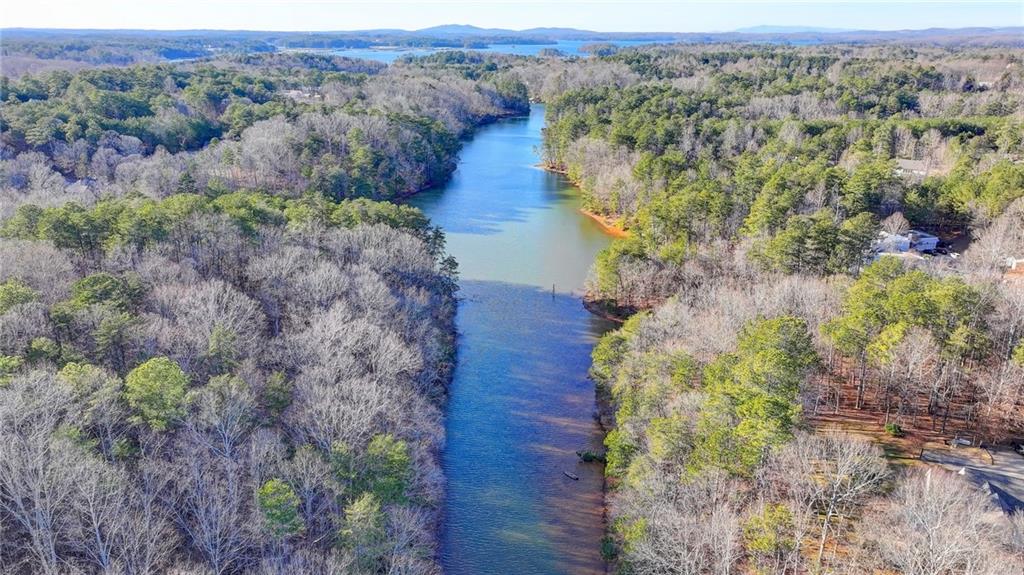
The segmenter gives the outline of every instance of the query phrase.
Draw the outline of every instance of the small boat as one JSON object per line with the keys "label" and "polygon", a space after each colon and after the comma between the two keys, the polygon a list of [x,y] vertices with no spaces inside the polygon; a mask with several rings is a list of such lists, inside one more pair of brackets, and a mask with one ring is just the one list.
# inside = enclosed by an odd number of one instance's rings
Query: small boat
{"label": "small boat", "polygon": [[563,474],[573,480],[578,481],[580,477],[567,471],[563,471]]}

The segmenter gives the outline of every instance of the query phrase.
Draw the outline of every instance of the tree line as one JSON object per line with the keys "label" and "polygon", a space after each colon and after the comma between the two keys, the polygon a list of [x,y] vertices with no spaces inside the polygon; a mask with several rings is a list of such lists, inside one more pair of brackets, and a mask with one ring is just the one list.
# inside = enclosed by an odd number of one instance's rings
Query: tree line
{"label": "tree line", "polygon": [[1015,115],[1021,107],[1022,64],[1012,55],[999,59],[994,51],[936,50],[877,48],[833,48],[633,49],[604,58],[611,63],[624,63],[635,75],[635,80],[562,91],[549,97],[545,147],[546,162],[580,184],[587,209],[620,220],[633,237],[603,253],[590,296],[614,306],[641,308],[667,296],[687,265],[695,265],[722,243],[736,244],[765,269],[829,274],[852,270],[864,258],[881,220],[899,211],[912,225],[934,230],[963,230],[984,227],[1021,195],[1024,182],[1021,154],[1022,125]]}
{"label": "tree line", "polygon": [[1024,433],[1020,396],[1024,389],[1024,345],[1021,341],[1023,292],[1017,284],[977,288],[956,277],[937,277],[885,257],[862,272],[855,281],[795,274],[721,282],[697,291],[683,291],[652,311],[635,314],[619,329],[603,337],[595,349],[592,373],[604,404],[611,518],[607,555],[623,573],[801,572],[998,573],[1022,568],[1024,515],[1004,516],[986,495],[965,480],[943,470],[896,470],[875,442],[814,421],[820,413],[830,414],[844,392],[846,403],[884,413],[891,434],[929,417],[935,430],[969,429],[988,442]]}
{"label": "tree line", "polygon": [[[595,346],[592,369],[605,428],[610,523],[604,551],[620,573],[965,573],[997,573],[1022,569],[1024,516],[997,513],[987,495],[944,470],[901,470],[890,464],[878,444],[846,433],[850,417],[888,438],[965,436],[990,444],[1024,437],[1024,287],[1005,273],[1006,259],[1024,251],[1024,170],[1020,114],[1024,73],[1018,54],[995,49],[898,46],[669,46],[624,49],[577,61],[533,61],[516,69],[532,93],[547,103],[544,162],[578,184],[586,209],[614,220],[630,234],[597,255],[586,294],[591,304],[628,319]],[[973,240],[959,259],[874,257],[878,232],[906,233],[911,227]]]}
{"label": "tree line", "polygon": [[215,188],[230,191],[241,188],[286,191],[296,196],[309,191],[339,199],[357,197],[394,199],[443,182],[453,169],[460,138],[480,124],[502,116],[520,113],[527,104],[525,90],[496,67],[473,75],[443,63],[409,64],[386,71],[363,62],[330,56],[256,54],[209,63],[179,66],[143,66],[30,76],[17,81],[3,79],[0,117],[3,121],[4,208],[9,211],[25,200],[44,205],[68,196],[82,200],[138,193],[157,198],[185,189]]}
{"label": "tree line", "polygon": [[339,204],[296,200],[275,211],[275,196],[238,192],[213,199],[182,192],[164,200],[106,201],[88,209],[73,205],[41,209],[35,229],[21,216],[6,222],[0,283],[0,348],[3,455],[0,465],[0,507],[4,524],[3,563],[32,572],[151,572],[179,569],[215,572],[433,572],[433,512],[440,499],[441,483],[435,457],[442,435],[440,405],[453,356],[454,268],[442,254],[443,241],[416,210],[362,200]]}
{"label": "tree line", "polygon": [[444,235],[417,209],[376,200],[398,197],[444,181],[452,169],[461,138],[482,123],[525,109],[526,90],[494,62],[405,62],[385,71],[377,64],[319,55],[249,54],[200,63],[50,73],[2,82],[0,283],[0,563],[14,572],[49,573],[436,573],[436,531],[444,481],[436,458],[443,442],[442,409],[454,356],[456,263],[444,253]]}

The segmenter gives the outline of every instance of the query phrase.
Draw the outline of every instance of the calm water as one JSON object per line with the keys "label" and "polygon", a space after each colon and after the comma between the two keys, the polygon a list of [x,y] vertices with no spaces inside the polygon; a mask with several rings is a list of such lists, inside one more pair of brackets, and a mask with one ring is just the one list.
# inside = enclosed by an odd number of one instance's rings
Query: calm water
{"label": "calm water", "polygon": [[[559,50],[567,56],[580,56],[585,54],[579,50],[583,45],[599,43],[607,43],[622,47],[629,47],[664,42],[645,40],[619,40],[611,42],[568,40],[560,40],[551,44],[492,44],[485,48],[475,49],[475,51],[530,56],[536,56],[542,49],[551,48]],[[402,56],[421,56],[430,54],[440,50],[431,48],[399,49],[352,48],[332,50],[332,54],[354,58],[368,59],[384,62],[389,64]]]}
{"label": "calm water", "polygon": [[[585,311],[578,297],[594,255],[610,241],[593,222],[578,213],[578,197],[562,178],[535,168],[544,108],[535,105],[529,117],[503,121],[482,129],[461,153],[458,170],[445,188],[419,195],[413,202],[446,231],[449,251],[459,260],[461,297],[457,319],[459,334],[458,362],[451,387],[447,415],[447,444],[442,458],[448,485],[441,560],[448,575],[603,573],[599,547],[602,534],[602,470],[598,465],[578,463],[575,450],[600,447],[602,434],[594,421],[594,389],[586,377],[592,345],[610,325]],[[564,476],[563,470],[579,475],[579,482]]]}

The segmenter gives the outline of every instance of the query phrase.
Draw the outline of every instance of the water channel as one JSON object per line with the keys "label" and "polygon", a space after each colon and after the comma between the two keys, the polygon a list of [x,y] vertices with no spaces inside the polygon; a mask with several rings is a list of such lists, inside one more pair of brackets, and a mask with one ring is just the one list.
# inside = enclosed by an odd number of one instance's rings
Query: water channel
{"label": "water channel", "polygon": [[411,201],[447,232],[447,249],[459,261],[458,358],[447,406],[447,440],[442,462],[448,483],[441,549],[444,571],[450,575],[494,575],[603,574],[599,550],[602,534],[602,470],[598,465],[579,463],[575,450],[600,448],[602,434],[594,419],[595,404],[593,385],[586,377],[590,352],[598,336],[612,326],[583,309],[579,296],[595,254],[611,241],[595,222],[580,214],[578,194],[563,177],[536,168],[544,118],[543,106],[533,106],[528,117],[503,120],[482,128],[462,150],[457,170],[446,186],[418,195]]}

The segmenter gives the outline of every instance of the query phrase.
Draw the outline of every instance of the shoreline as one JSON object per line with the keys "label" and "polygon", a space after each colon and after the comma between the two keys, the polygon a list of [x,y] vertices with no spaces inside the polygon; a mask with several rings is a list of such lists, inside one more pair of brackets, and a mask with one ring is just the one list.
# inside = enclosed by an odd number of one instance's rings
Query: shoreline
{"label": "shoreline", "polygon": [[[542,489],[535,494],[529,492],[523,501],[546,501],[554,493],[567,504],[578,501],[579,509],[586,513],[576,518],[566,518],[566,534],[580,534],[567,541],[564,536],[553,532],[550,537],[556,557],[557,564],[564,567],[551,572],[585,572],[594,575],[608,575],[613,567],[601,552],[603,542],[609,531],[608,482],[602,464],[586,464],[587,488],[582,494],[577,494],[579,487],[562,485],[555,480],[552,490]],[[455,383],[457,367],[451,375],[443,403],[446,443],[436,458],[443,474],[445,483],[439,514],[431,526],[435,544],[434,557],[439,566],[451,568],[474,564],[483,565],[492,560],[474,557],[474,562],[467,562],[458,554],[464,534],[460,536],[458,526],[476,524],[471,521],[467,524],[462,518],[463,501],[474,502],[474,497],[467,498],[460,496],[466,491],[460,486],[466,476],[463,455],[465,450],[452,434],[454,429],[471,429],[477,426],[468,419],[475,421],[460,405],[472,405],[459,401],[460,392],[452,392],[460,386]],[[567,428],[567,446],[574,451],[583,448],[600,449],[608,430],[599,420],[592,430],[592,419],[598,412],[595,387],[579,390],[580,401],[569,404],[567,409],[557,408],[553,412],[588,424],[585,442],[581,444],[574,429]],[[603,245],[615,239],[606,229],[596,234],[590,223],[580,225],[579,200],[560,206],[564,216],[552,229],[556,236],[571,239],[580,234]],[[477,346],[478,341],[466,338],[473,324],[460,322],[485,321],[489,316],[464,315],[465,309],[459,309],[455,314],[461,318],[456,321],[455,364],[464,366],[472,363],[471,355],[467,351]],[[486,124],[499,123],[506,118],[493,116],[477,126],[461,141],[462,145],[456,155],[456,170],[463,170],[463,178],[482,178],[489,174],[488,170],[475,171],[469,157],[475,158],[479,162],[481,158],[471,153],[467,156],[469,141],[476,141],[482,133],[493,133],[481,130]],[[583,333],[599,335],[601,331],[593,331],[594,323],[589,312],[578,308],[576,302],[569,302],[565,309],[554,315],[552,321],[561,321],[563,313],[575,321],[578,316]],[[525,177],[524,182],[534,182],[553,192],[562,192],[567,181],[527,176],[515,173],[515,177]],[[575,365],[575,353],[579,353],[579,376],[585,379],[592,345],[586,345],[571,354]],[[459,381],[473,382],[480,378],[475,367],[458,372]],[[443,183],[427,186],[425,190],[445,190],[452,180],[450,173]],[[494,548],[501,549],[510,545],[530,550],[534,545],[526,543],[499,543]],[[552,324],[552,341],[561,341],[559,326]],[[562,431],[552,428],[552,441],[562,441]],[[421,190],[403,196],[397,203],[409,202]],[[466,291],[455,295],[461,308],[462,299],[472,294]],[[431,218],[432,224],[439,227],[449,220]],[[572,296],[582,302],[584,295],[573,289]],[[515,122],[523,115],[513,113],[506,116]],[[497,349],[495,358],[502,359],[507,353]],[[533,565],[536,560],[528,559],[520,561],[524,565]],[[526,165],[537,162],[536,156],[532,154]],[[573,367],[567,374],[575,378],[577,368]],[[432,209],[423,209],[424,215],[430,218]],[[535,123],[538,110],[533,109],[531,114]],[[493,361],[487,356],[479,356],[480,361]],[[510,449],[519,450],[519,444],[511,444]],[[582,253],[575,256],[576,263],[583,257]],[[508,357],[519,358],[520,354],[512,353]],[[584,550],[580,545],[583,540],[587,542]],[[480,533],[489,533],[489,529],[482,529]],[[531,123],[529,127],[535,129],[537,124]],[[537,325],[549,325],[546,320]],[[504,479],[495,485],[504,485]],[[448,251],[460,259],[460,255]],[[578,472],[582,479],[583,469]],[[576,455],[569,455],[575,461]],[[460,285],[466,280],[462,277]],[[504,440],[495,442],[500,445]]]}
{"label": "shoreline", "polygon": [[[466,144],[476,137],[482,129],[502,121],[524,117],[522,112],[511,112],[483,118],[463,135],[458,137],[459,147],[454,153],[451,169],[446,172],[442,181],[428,183],[418,189],[400,193],[390,198],[380,200],[398,205],[414,207],[408,202],[421,194],[433,190],[442,189],[449,184],[461,160],[461,155]],[[431,446],[430,452],[437,469],[441,472],[445,484],[439,499],[428,509],[428,513],[433,549],[432,558],[439,567],[443,564],[443,540],[447,525],[446,516],[448,508],[447,474],[443,470],[443,453],[446,448],[447,432],[445,427],[445,436],[440,445]],[[460,297],[457,290],[451,296],[447,320],[450,329],[446,335],[447,342],[451,347],[443,379],[443,394],[436,399],[436,405],[443,415],[442,420],[443,427],[448,414],[448,405],[455,373],[458,362],[461,334],[458,330],[456,318],[458,311]],[[432,220],[427,216],[432,226],[446,233],[443,229],[434,225]],[[451,255],[446,249],[443,254]]]}
{"label": "shoreline", "polygon": [[505,120],[509,120],[528,116],[528,112],[525,114],[521,112],[510,112],[505,114],[484,117],[480,123],[476,124],[464,135],[458,136],[459,148],[453,156],[454,161],[451,169],[447,171],[442,181],[436,182],[430,182],[415,190],[399,193],[392,197],[378,200],[395,204],[409,205],[407,201],[422,193],[443,188],[450,182],[456,170],[460,155],[466,143],[473,139],[481,129]]}
{"label": "shoreline", "polygon": [[[602,215],[588,209],[582,207],[577,210],[585,216],[595,221],[605,233],[617,239],[622,239],[630,237],[630,232],[625,228],[615,219],[611,217]],[[570,178],[567,170],[559,169],[542,162],[535,165],[543,170],[564,176],[569,183],[579,191],[581,189],[579,183]]]}
{"label": "shoreline", "polygon": [[585,216],[597,222],[604,232],[609,235],[618,239],[622,239],[630,237],[630,232],[610,217],[601,215],[585,208],[579,208],[578,211]]}
{"label": "shoreline", "polygon": [[[594,419],[604,437],[615,427],[614,408],[610,395],[606,390],[602,390],[588,374],[588,379],[594,384],[594,396],[595,406]],[[623,239],[630,237],[630,232],[617,223],[613,219],[582,207],[576,210],[584,216],[596,222],[604,233],[616,239]],[[617,330],[629,315],[623,316],[588,298],[586,294],[580,294],[579,298],[582,306],[592,315],[614,323]],[[611,527],[611,519],[609,493],[611,486],[605,471],[605,464],[601,464],[602,525],[605,539],[614,537]],[[580,193],[580,185],[569,177],[567,171],[555,168],[542,162],[536,166],[546,171],[562,175]],[[604,557],[602,552],[605,575],[610,575],[618,569],[619,565],[617,561]]]}
{"label": "shoreline", "polygon": [[[596,382],[588,375],[587,379],[594,383],[594,397],[595,405],[594,418],[605,439],[611,429],[615,427],[613,407],[610,394],[600,389]],[[612,219],[582,207],[576,210],[582,215],[597,223],[603,233],[616,239],[628,238],[631,233]],[[616,314],[588,298],[585,293],[577,296],[585,310],[592,315],[616,324],[616,329],[623,324],[626,318]],[[613,537],[610,522],[609,490],[611,486],[605,473],[605,464],[601,464],[602,524],[605,538]],[[570,178],[567,171],[556,168],[541,161],[536,166],[542,170],[561,175],[580,193],[580,185]],[[611,575],[618,567],[618,563],[602,555],[605,575]]]}
{"label": "shoreline", "polygon": [[626,322],[638,310],[624,309],[620,309],[608,306],[601,301],[590,298],[584,293],[580,298],[583,306],[587,311],[593,315],[614,323],[620,326]]}

